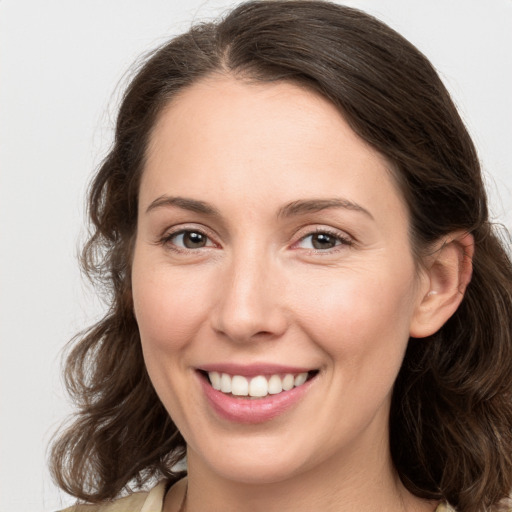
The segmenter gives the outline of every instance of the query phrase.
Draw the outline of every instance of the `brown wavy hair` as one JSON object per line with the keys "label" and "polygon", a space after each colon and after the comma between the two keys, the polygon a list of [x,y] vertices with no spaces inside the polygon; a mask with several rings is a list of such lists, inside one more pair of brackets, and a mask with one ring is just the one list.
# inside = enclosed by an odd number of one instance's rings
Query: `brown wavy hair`
{"label": "brown wavy hair", "polygon": [[139,334],[132,308],[130,274],[132,247],[137,225],[138,190],[150,133],[159,113],[179,91],[211,73],[224,73],[239,79],[264,82],[289,81],[319,93],[336,105],[355,132],[390,161],[410,211],[412,245],[418,258],[435,241],[452,232],[462,230],[472,233],[476,242],[472,280],[457,312],[437,333],[424,340],[411,339],[394,390],[390,420],[390,444],[394,463],[404,485],[418,497],[446,500],[463,512],[495,509],[512,487],[512,263],[488,216],[487,201],[476,150],[449,95],[431,64],[413,45],[383,23],[357,10],[322,1],[268,0],[241,4],[216,23],[198,24],[153,52],[142,64],[124,94],[117,120],[114,144],[91,184],[88,204],[92,230],[82,256],[83,267],[92,280],[109,293],[111,308],[103,319],[75,339],[66,361],[65,380],[72,399],[79,409],[73,423],[54,442],[51,455],[51,470],[58,485],[79,499],[94,502],[110,499],[129,489],[140,487],[152,478],[177,479],[180,475],[171,468],[185,457],[185,443],[153,389],[143,362]]}

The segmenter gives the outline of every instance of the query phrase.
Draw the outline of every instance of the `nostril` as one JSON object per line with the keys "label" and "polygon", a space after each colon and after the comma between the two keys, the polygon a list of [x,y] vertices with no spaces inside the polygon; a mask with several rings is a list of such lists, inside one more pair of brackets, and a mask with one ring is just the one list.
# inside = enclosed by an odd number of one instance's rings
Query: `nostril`
{"label": "nostril", "polygon": [[217,335],[234,342],[244,342],[272,340],[280,336],[287,330],[288,324],[287,315],[279,303],[280,295],[268,289],[263,289],[262,277],[257,277],[258,272],[252,278],[245,280],[239,276],[234,283],[222,290],[219,299],[209,317],[211,326]]}

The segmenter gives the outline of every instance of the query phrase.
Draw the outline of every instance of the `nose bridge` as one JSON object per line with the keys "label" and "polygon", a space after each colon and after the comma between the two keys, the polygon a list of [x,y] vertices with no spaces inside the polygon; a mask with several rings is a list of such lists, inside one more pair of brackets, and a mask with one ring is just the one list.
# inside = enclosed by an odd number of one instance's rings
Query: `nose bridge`
{"label": "nose bridge", "polygon": [[265,247],[255,243],[249,243],[233,251],[227,261],[223,281],[218,290],[218,297],[217,310],[214,316],[214,328],[234,341],[249,341],[257,336],[274,337],[283,333],[286,328],[286,319],[284,313],[279,304],[280,300],[278,289],[282,280],[276,260]]}

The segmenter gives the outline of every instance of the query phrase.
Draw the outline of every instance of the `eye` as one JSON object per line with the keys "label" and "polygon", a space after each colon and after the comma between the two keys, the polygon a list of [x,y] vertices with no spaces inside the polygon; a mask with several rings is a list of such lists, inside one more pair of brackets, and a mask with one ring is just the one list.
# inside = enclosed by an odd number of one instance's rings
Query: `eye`
{"label": "eye", "polygon": [[170,243],[178,248],[187,249],[198,249],[214,245],[205,233],[195,230],[183,230],[178,232],[169,234],[163,241],[166,243]]}
{"label": "eye", "polygon": [[301,238],[297,244],[298,247],[305,249],[320,250],[329,250],[341,245],[350,245],[351,241],[347,238],[342,236],[339,234],[331,233],[327,231],[317,231],[317,232],[309,234]]}

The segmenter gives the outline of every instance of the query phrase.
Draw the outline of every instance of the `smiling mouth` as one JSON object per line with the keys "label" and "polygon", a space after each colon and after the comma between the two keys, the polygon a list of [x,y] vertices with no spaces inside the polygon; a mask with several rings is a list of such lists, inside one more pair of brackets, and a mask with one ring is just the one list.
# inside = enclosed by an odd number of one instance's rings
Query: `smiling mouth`
{"label": "smiling mouth", "polygon": [[277,395],[302,385],[313,378],[318,374],[318,370],[313,370],[308,372],[265,375],[259,375],[251,377],[247,377],[240,375],[231,375],[227,373],[212,371],[199,371],[214,389],[232,397],[256,399],[266,397],[269,395]]}

